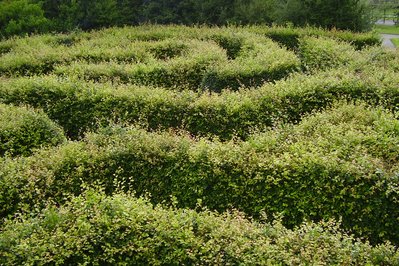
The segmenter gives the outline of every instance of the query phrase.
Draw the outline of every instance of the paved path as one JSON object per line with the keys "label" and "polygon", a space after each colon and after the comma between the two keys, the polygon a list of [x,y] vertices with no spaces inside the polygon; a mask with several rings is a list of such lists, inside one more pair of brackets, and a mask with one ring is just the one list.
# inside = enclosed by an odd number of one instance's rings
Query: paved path
{"label": "paved path", "polygon": [[394,26],[395,24],[396,23],[392,20],[385,20],[385,23],[384,20],[381,19],[379,20],[374,24],[381,25],[385,25]]}
{"label": "paved path", "polygon": [[397,34],[381,34],[382,39],[383,43],[382,41],[382,46],[385,47],[392,49],[394,49],[396,48],[394,44],[392,43],[391,39],[395,38],[399,38],[399,35]]}

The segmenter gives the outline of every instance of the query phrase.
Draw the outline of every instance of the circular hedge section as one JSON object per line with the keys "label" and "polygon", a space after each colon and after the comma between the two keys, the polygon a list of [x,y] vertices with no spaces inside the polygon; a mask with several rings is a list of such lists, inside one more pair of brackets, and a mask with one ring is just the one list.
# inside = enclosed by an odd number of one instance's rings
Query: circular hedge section
{"label": "circular hedge section", "polygon": [[27,107],[20,107],[2,104],[0,104],[0,152],[1,156],[7,155],[16,156],[20,155],[25,156],[32,154],[33,150],[41,147],[58,145],[66,140],[63,131],[56,123],[51,120],[41,111],[34,110]]}

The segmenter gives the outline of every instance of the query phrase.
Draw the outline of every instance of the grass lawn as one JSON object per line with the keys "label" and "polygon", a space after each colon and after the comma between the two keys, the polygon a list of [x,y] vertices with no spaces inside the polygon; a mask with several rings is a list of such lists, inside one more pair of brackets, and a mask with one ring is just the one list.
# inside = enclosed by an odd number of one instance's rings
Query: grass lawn
{"label": "grass lawn", "polygon": [[398,49],[399,47],[399,39],[391,39],[391,40]]}
{"label": "grass lawn", "polygon": [[381,25],[375,25],[375,28],[374,28],[378,33],[393,34],[399,34],[399,26],[395,26]]}

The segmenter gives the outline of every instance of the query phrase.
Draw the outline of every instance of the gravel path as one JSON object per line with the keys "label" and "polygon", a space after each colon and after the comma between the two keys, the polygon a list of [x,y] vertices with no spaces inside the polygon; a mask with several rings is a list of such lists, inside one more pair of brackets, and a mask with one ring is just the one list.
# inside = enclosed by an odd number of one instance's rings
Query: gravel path
{"label": "gravel path", "polygon": [[379,20],[374,24],[381,25],[387,25],[391,26],[395,25],[395,22],[392,20],[385,20],[385,23],[384,20],[381,19]]}
{"label": "gravel path", "polygon": [[[396,49],[395,45],[392,43],[391,39],[398,38],[399,38],[399,35],[395,34],[381,34],[382,40],[382,46],[388,48],[392,49]],[[375,22],[375,24],[379,25],[383,25],[394,26],[395,24],[396,23],[392,20],[383,20],[381,19]]]}

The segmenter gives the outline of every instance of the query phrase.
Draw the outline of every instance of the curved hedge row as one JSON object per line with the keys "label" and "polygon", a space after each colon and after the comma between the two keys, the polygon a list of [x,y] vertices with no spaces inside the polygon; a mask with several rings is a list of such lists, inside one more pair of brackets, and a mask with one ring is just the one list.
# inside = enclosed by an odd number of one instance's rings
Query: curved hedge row
{"label": "curved hedge row", "polygon": [[240,50],[234,57],[232,61],[225,63],[222,62],[215,67],[210,69],[208,73],[204,77],[199,87],[218,92],[226,88],[236,90],[242,87],[255,87],[261,85],[266,81],[273,81],[281,79],[285,77],[290,73],[299,69],[300,65],[299,59],[293,54],[287,54],[287,51],[281,49],[274,43],[266,39],[259,38],[255,38],[251,36],[244,36]]}
{"label": "curved hedge row", "polygon": [[302,28],[286,27],[278,27],[280,26],[270,27],[254,26],[248,28],[249,31],[264,35],[283,45],[288,48],[293,50],[297,50],[300,46],[300,40],[305,37],[310,37],[315,36],[331,38],[338,40],[344,41],[354,46],[357,50],[361,50],[369,46],[379,46],[381,43],[380,37],[377,33],[373,32],[361,33],[355,33],[348,31],[333,30],[329,31],[324,30],[320,28],[306,27]]}
{"label": "curved hedge row", "polygon": [[10,79],[6,79],[0,82],[0,101],[5,103],[26,104],[43,109],[50,117],[63,127],[69,137],[76,139],[88,130],[96,128],[97,124],[107,124],[111,121],[119,121],[125,123],[138,122],[154,129],[161,127],[178,127],[182,125],[182,118],[191,102],[195,101],[197,97],[196,93],[189,91],[181,92],[156,88],[133,86],[120,86],[116,87],[110,83],[86,83],[78,80],[60,79],[56,77],[41,77]]}
{"label": "curved hedge row", "polygon": [[109,264],[148,265],[279,265],[325,265],[399,265],[399,254],[390,243],[373,247],[341,232],[333,222],[317,224],[308,223],[292,230],[285,229],[278,221],[272,225],[250,222],[238,213],[228,213],[221,215],[210,212],[196,212],[191,210],[173,209],[152,206],[147,200],[133,198],[123,194],[117,194],[111,197],[89,189],[81,196],[73,198],[70,203],[58,208],[49,207],[41,212],[37,218],[26,217],[7,223],[0,233],[0,263],[6,265],[14,264],[67,265],[87,264],[98,265]]}
{"label": "curved hedge row", "polygon": [[[234,31],[230,29],[204,28],[163,27],[165,37],[157,37],[159,28],[148,27],[105,30],[88,36],[83,34],[79,37],[71,38],[70,45],[64,45],[65,41],[62,36],[56,37],[46,35],[34,38],[28,43],[22,39],[17,39],[11,49],[0,57],[0,73],[11,76],[50,73],[54,72],[65,75],[77,75],[89,79],[97,80],[103,78],[138,84],[172,87],[188,87],[194,89],[202,88],[219,91],[227,87],[237,89],[242,86],[256,86],[261,84],[265,81],[280,79],[299,68],[300,64],[299,60],[295,54],[280,47],[271,40],[259,35],[238,29]],[[149,35],[146,41],[139,36],[144,32]],[[121,37],[121,32],[128,34]],[[150,40],[153,35],[155,40]]]}
{"label": "curved hedge row", "polygon": [[[64,264],[118,262],[141,264],[301,264],[398,264],[399,224],[399,190],[398,186],[399,122],[389,111],[396,111],[399,104],[399,53],[368,46],[377,42],[374,34],[352,34],[336,31],[318,33],[319,29],[289,29],[254,27],[206,28],[142,26],[63,35],[48,35],[11,39],[0,43],[0,110],[4,104],[30,106],[44,111],[48,117],[63,127],[68,136],[79,141],[42,149],[29,157],[0,156],[0,264]],[[221,215],[150,207],[148,201],[193,209],[201,206],[218,211],[237,209],[258,220],[282,220],[270,226],[247,222],[241,214]],[[395,245],[370,246],[337,231],[338,226],[301,225],[305,219],[316,222],[329,219],[340,220],[339,228],[374,245],[389,240]],[[151,195],[149,201],[138,200],[124,194],[112,195],[116,191],[124,191],[130,195]],[[78,196],[94,183],[106,193],[85,192],[85,196]],[[209,221],[213,227],[204,233],[200,231],[202,221]],[[268,36],[290,48],[280,48]],[[146,132],[168,128],[168,133]],[[135,220],[142,214],[150,219]],[[101,128],[97,133],[86,133]]]}
{"label": "curved hedge row", "polygon": [[305,37],[300,40],[299,51],[299,55],[301,59],[302,65],[305,69],[310,70],[317,71],[347,65],[354,62],[360,56],[350,44],[345,42],[340,42],[330,38],[314,37]]}
{"label": "curved hedge row", "polygon": [[389,53],[371,55],[372,49],[369,56],[373,59],[364,59],[362,64],[368,65],[371,60],[382,67],[363,70],[338,69],[317,73],[313,75],[296,74],[287,79],[271,84],[266,84],[257,90],[242,90],[238,92],[225,91],[220,94],[198,94],[188,91],[179,92],[157,88],[150,88],[125,85],[86,83],[79,80],[57,78],[53,76],[11,79],[3,79],[0,85],[0,102],[16,104],[28,104],[45,110],[49,117],[61,125],[70,137],[76,138],[89,129],[94,129],[97,123],[104,124],[112,120],[126,123],[139,122],[150,129],[178,127],[199,135],[215,135],[223,139],[230,139],[234,134],[245,139],[254,128],[262,128],[274,125],[276,121],[296,122],[300,120],[302,115],[325,107],[338,99],[362,99],[374,104],[380,104],[390,109],[396,109],[399,103],[399,73],[382,68],[384,64],[388,64]]}
{"label": "curved hedge row", "polygon": [[4,156],[5,154],[13,156],[21,155],[26,156],[30,155],[34,149],[36,149],[47,146],[54,146],[62,143],[66,141],[66,139],[61,128],[49,119],[44,113],[25,107],[18,107],[0,104],[0,156]]}
{"label": "curved hedge row", "polygon": [[283,213],[285,225],[291,226],[298,225],[305,219],[317,220],[342,217],[342,227],[360,236],[364,236],[373,242],[388,240],[399,244],[399,234],[397,227],[399,219],[398,186],[399,123],[393,116],[380,110],[369,110],[362,106],[343,105],[336,109],[307,118],[298,125],[268,132],[254,137],[246,142],[231,142],[223,143],[216,141],[194,140],[189,137],[170,134],[149,133],[142,130],[117,128],[88,136],[85,142],[71,143],[60,148],[41,152],[30,158],[18,161],[3,160],[0,189],[1,217],[13,214],[16,210],[51,199],[60,202],[69,193],[80,194],[82,182],[101,182],[109,192],[121,188],[135,191],[140,194],[149,192],[155,202],[169,201],[171,195],[177,199],[178,206],[194,208],[199,200],[210,209],[222,211],[231,208],[236,208],[256,217],[263,210],[270,214]]}
{"label": "curved hedge row", "polygon": [[298,52],[299,57],[301,58],[302,68],[311,72],[317,72],[323,70],[335,68],[345,68],[349,71],[354,71],[360,74],[366,69],[370,70],[366,74],[373,74],[373,72],[379,72],[381,68],[390,71],[398,72],[399,68],[399,54],[395,50],[383,49],[379,47],[368,47],[360,51],[356,51],[351,45],[345,42],[323,37],[305,37],[300,40],[300,44]]}
{"label": "curved hedge row", "polygon": [[[99,75],[112,79],[117,78],[134,83],[166,86],[179,85],[187,78],[201,74],[202,79],[197,79],[192,88],[203,87],[218,91],[228,87],[236,89],[242,86],[250,86],[259,85],[264,81],[280,79],[298,68],[300,63],[293,53],[279,47],[263,36],[271,36],[278,40],[285,31],[295,31],[299,38],[295,37],[296,47],[300,47],[300,40],[309,36],[321,36],[334,37],[345,41],[352,40],[362,47],[368,44],[375,44],[375,36],[368,34],[357,34],[346,32],[329,32],[318,29],[308,28],[303,30],[286,28],[267,28],[261,27],[239,28],[193,28],[177,26],[144,26],[109,29],[90,33],[75,33],[68,35],[46,35],[29,38],[19,38],[0,42],[1,57],[0,64],[0,73],[12,76],[19,75],[29,75],[55,72],[68,74],[77,72],[87,78],[97,79]],[[201,54],[214,53],[214,49],[207,49],[213,47],[212,40],[222,47],[230,60],[226,61],[223,56],[218,57],[215,67],[211,67],[205,71],[197,68],[196,62],[201,59]],[[190,50],[185,45],[189,40],[206,42],[198,52],[194,51],[195,58],[184,58]],[[175,63],[164,62],[166,59],[177,59]],[[105,63],[112,61],[108,69]],[[73,62],[73,67],[64,66]],[[166,81],[170,78],[176,82]]]}
{"label": "curved hedge row", "polygon": [[[118,80],[135,84],[183,88],[187,87],[194,90],[204,89],[220,92],[224,88],[237,89],[243,86],[258,86],[267,81],[277,80],[285,77],[290,73],[299,69],[300,63],[298,58],[292,53],[278,47],[278,45],[263,37],[245,34],[238,35],[242,39],[238,51],[233,51],[227,35],[222,41],[219,36],[210,36],[210,40],[215,39],[228,49],[222,50],[216,43],[208,41],[185,41],[189,46],[186,53],[168,60],[152,60],[139,64],[130,64],[108,63],[99,64],[76,62],[71,65],[62,65],[55,67],[54,73],[67,76],[76,75],[84,79],[97,80],[101,79],[110,80]],[[235,57],[227,61],[227,56]]]}
{"label": "curved hedge row", "polygon": [[[146,62],[133,64],[113,62],[90,63],[77,61],[67,65],[60,65],[55,67],[54,73],[63,76],[76,76],[83,79],[99,81],[116,80],[125,83],[129,83],[141,85],[146,85],[170,87],[198,89],[204,76],[210,67],[222,63],[227,64],[227,57],[226,52],[215,43],[194,40],[185,42],[188,47],[187,51],[178,56],[164,60],[150,59]],[[170,51],[159,49],[153,49],[152,53],[158,57],[167,57]],[[180,44],[176,40],[174,45]]]}

